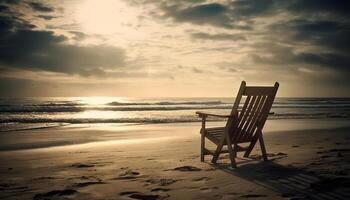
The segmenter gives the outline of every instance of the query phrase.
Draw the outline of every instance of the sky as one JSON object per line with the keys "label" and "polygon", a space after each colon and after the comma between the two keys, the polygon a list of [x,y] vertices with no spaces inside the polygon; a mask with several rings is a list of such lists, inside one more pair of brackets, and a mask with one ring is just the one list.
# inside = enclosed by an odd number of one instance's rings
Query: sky
{"label": "sky", "polygon": [[246,81],[248,85],[273,85],[276,80],[280,83],[279,97],[350,97],[350,0],[236,0],[232,1],[180,0],[55,0],[48,1],[10,0],[0,0],[0,97],[87,96],[163,97],[226,97],[235,96],[242,80]]}

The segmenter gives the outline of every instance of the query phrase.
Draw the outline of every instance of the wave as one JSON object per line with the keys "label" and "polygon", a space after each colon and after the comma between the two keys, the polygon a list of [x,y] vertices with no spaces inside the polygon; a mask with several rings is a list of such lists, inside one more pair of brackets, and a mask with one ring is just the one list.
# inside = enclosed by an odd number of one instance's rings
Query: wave
{"label": "wave", "polygon": [[72,112],[93,111],[91,110],[98,111],[164,111],[179,110],[208,109],[230,109],[231,107],[232,106],[228,106],[222,105],[224,106],[214,106],[216,107],[210,106],[168,106],[170,107],[162,106],[145,106],[127,107],[123,106],[119,107],[112,106],[102,107],[85,107],[81,106],[77,107],[29,107],[20,107],[14,106],[16,107],[10,107],[0,108],[0,114],[1,112],[8,113],[38,113],[42,112],[43,113],[68,112]]}
{"label": "wave", "polygon": [[[71,112],[96,111],[164,111],[187,110],[196,110],[227,109],[232,109],[232,104],[212,105],[203,105],[199,104],[187,105],[181,105],[173,104],[175,105],[159,106],[152,105],[142,106],[138,105],[138,106],[85,106],[10,106],[0,107],[0,113],[54,113]],[[277,105],[279,104],[273,106],[273,109],[286,108],[296,109],[300,108],[305,109],[341,109],[345,110],[350,111],[350,104],[326,105],[317,105],[313,104],[307,105],[287,104]]]}
{"label": "wave", "polygon": [[14,113],[26,113],[45,112],[49,113],[58,112],[80,112],[86,110],[82,107],[74,106],[32,106],[3,106],[5,107],[0,107],[0,112],[9,113],[7,112]]}
{"label": "wave", "polygon": [[[188,122],[198,122],[201,120],[197,116],[193,115],[184,115],[180,116],[176,116],[158,117],[153,116],[147,117],[121,118],[76,118],[57,118],[35,117],[30,118],[22,117],[18,117],[20,116],[10,118],[0,119],[0,124],[3,123],[71,123],[75,124],[86,123],[165,123]],[[350,113],[314,113],[310,114],[294,113],[276,113],[273,115],[269,116],[269,119],[310,119],[333,118],[350,118]],[[209,121],[222,121],[227,120],[220,118],[208,118]]]}
{"label": "wave", "polygon": [[151,103],[143,102],[111,102],[106,104],[106,105],[119,106],[124,106],[141,105],[178,105],[215,105],[226,104],[221,101],[192,101],[174,102],[170,102],[164,101],[166,102],[155,102]]}
{"label": "wave", "polygon": [[[221,106],[183,106],[161,107],[156,106],[138,107],[12,107],[0,108],[0,113],[62,113],[69,112],[73,113],[87,111],[165,111],[188,110],[202,110],[225,109],[230,109],[233,107],[230,105],[223,105]],[[312,105],[310,106],[300,105],[298,106],[273,106],[273,108],[303,108],[307,109],[336,108],[342,108],[345,110],[350,111],[350,106],[338,106],[330,105],[324,106]]]}
{"label": "wave", "polygon": [[59,127],[67,125],[69,125],[69,123],[55,123],[57,122],[51,123],[22,123],[15,122],[11,123],[0,123],[0,132],[16,131],[25,130],[30,130],[39,129],[50,128]]}

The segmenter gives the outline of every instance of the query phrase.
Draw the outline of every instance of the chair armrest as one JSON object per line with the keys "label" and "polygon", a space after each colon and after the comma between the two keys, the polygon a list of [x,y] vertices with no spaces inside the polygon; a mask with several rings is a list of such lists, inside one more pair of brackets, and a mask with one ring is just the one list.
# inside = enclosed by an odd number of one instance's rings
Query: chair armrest
{"label": "chair armrest", "polygon": [[[268,115],[274,115],[276,113],[274,112],[269,112]],[[240,112],[243,110],[241,109],[236,110],[239,112]]]}
{"label": "chair armrest", "polygon": [[234,117],[234,115],[223,115],[221,114],[207,113],[197,111],[196,113],[198,116],[203,118],[204,117],[212,116],[215,117],[225,118]]}

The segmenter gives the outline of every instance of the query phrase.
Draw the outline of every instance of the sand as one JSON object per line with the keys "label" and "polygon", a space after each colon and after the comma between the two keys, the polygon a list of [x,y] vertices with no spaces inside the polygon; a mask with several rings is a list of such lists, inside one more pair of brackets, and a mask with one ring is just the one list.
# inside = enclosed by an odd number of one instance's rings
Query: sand
{"label": "sand", "polygon": [[[218,165],[211,165],[209,155],[204,163],[199,161],[199,123],[157,124],[140,125],[134,124],[96,124],[74,125],[34,130],[28,130],[0,133],[0,199],[32,199],[36,200],[49,199],[350,199],[350,181],[349,177],[350,163],[350,123],[346,120],[269,120],[264,134],[270,161],[262,162],[258,144],[250,159],[238,158],[238,169],[229,169],[229,161],[226,155],[222,155]],[[220,122],[211,122],[216,127]]]}

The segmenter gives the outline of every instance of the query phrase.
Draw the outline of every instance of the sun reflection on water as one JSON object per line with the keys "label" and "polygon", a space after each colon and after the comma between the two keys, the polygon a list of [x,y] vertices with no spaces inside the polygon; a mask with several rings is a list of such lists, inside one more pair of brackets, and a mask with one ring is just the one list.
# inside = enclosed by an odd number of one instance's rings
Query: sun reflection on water
{"label": "sun reflection on water", "polygon": [[82,104],[90,105],[94,105],[94,106],[98,105],[105,106],[112,102],[128,102],[129,98],[123,97],[82,97],[84,98],[80,98]]}

